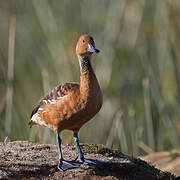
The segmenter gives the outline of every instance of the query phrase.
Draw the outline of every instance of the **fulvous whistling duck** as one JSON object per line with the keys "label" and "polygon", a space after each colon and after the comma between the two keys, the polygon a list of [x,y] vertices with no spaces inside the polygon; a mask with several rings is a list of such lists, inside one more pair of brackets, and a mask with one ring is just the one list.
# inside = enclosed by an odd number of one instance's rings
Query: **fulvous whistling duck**
{"label": "fulvous whistling duck", "polygon": [[[97,114],[101,108],[102,104],[102,95],[100,87],[97,79],[91,64],[91,57],[93,53],[99,53],[100,51],[95,48],[95,44],[93,38],[88,35],[81,35],[77,43],[76,48],[76,52],[79,61],[81,74],[80,79],[80,83],[67,83],[59,85],[47,94],[34,109],[32,112],[31,117],[29,124],[30,127],[35,124],[48,127],[53,130],[56,134],[59,156],[59,160],[58,169],[63,170],[79,167],[81,163],[95,165],[98,167],[102,167],[102,162],[95,160],[85,158],[80,147],[79,142],[78,133],[80,129],[83,125]],[[61,148],[61,139],[59,135],[60,131],[65,130],[73,130],[74,142],[78,153],[78,157],[73,161],[67,161],[63,159]]]}

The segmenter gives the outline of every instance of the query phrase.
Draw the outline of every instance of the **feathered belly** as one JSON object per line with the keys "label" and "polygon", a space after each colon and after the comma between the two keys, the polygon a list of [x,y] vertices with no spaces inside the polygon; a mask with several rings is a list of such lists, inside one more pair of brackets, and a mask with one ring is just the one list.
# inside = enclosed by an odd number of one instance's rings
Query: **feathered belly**
{"label": "feathered belly", "polygon": [[69,130],[78,131],[84,124],[95,116],[100,109],[100,108],[95,111],[80,111],[77,113],[71,116],[70,118],[66,119],[63,120],[59,122],[58,127],[59,127],[58,130],[61,131],[65,129]]}
{"label": "feathered belly", "polygon": [[91,119],[98,113],[101,108],[102,104],[102,97],[99,97],[92,100],[88,99],[89,100],[79,103],[81,104],[77,103],[76,107],[77,106],[80,108],[73,114],[71,114],[70,118],[65,118],[61,121],[60,121],[58,125],[59,129],[59,131],[61,131],[65,129],[76,131],[78,131],[85,123]]}

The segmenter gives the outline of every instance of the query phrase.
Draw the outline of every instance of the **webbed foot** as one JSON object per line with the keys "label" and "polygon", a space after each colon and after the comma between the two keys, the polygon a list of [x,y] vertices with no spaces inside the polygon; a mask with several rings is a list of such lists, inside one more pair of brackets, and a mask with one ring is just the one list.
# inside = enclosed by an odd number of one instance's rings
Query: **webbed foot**
{"label": "webbed foot", "polygon": [[80,168],[81,163],[76,161],[72,161],[60,160],[58,165],[58,169],[64,171],[69,170],[67,169]]}

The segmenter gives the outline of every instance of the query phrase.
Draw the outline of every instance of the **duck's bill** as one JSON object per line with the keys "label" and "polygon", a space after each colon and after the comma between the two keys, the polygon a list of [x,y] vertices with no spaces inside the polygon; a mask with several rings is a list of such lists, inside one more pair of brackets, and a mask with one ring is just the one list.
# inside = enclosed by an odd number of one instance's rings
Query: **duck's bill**
{"label": "duck's bill", "polygon": [[88,42],[88,47],[87,51],[89,52],[93,52],[98,53],[101,51],[97,49],[90,44]]}

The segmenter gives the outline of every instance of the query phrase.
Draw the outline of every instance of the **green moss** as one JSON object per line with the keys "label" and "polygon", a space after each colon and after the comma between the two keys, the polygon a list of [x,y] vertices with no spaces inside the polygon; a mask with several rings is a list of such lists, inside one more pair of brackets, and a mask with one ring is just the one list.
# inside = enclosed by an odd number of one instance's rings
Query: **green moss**
{"label": "green moss", "polygon": [[[80,145],[82,149],[83,153],[96,154],[102,154],[100,153],[101,151],[101,150],[105,148],[105,146],[101,144],[80,144]],[[73,147],[72,150],[75,150],[75,147]]]}
{"label": "green moss", "polygon": [[[86,144],[80,144],[80,145],[82,149],[83,153],[96,154],[101,154],[107,157],[115,156],[121,152],[117,150],[112,150],[105,147],[104,145],[100,144],[88,144],[84,143]],[[75,150],[75,146],[74,147],[73,145],[72,150]]]}
{"label": "green moss", "polygon": [[34,161],[34,159],[30,157],[27,157],[26,160],[29,161]]}

